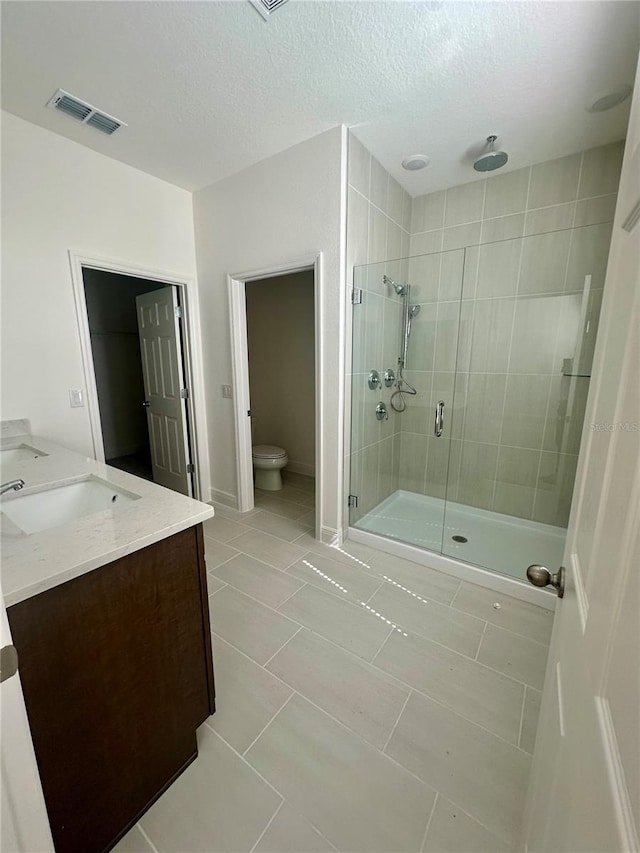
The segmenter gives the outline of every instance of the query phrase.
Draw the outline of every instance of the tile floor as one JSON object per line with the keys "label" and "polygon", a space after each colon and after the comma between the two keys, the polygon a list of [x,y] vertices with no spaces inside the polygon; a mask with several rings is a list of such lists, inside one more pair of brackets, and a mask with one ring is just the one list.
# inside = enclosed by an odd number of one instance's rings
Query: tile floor
{"label": "tile floor", "polygon": [[256,509],[244,516],[223,507],[204,525],[218,710],[198,731],[199,757],[116,847],[116,851],[206,851],[270,853],[328,851],[424,851],[428,853],[500,853],[516,850],[552,621],[552,613],[352,542],[339,551],[313,540],[313,482],[290,474],[281,493],[256,493]]}

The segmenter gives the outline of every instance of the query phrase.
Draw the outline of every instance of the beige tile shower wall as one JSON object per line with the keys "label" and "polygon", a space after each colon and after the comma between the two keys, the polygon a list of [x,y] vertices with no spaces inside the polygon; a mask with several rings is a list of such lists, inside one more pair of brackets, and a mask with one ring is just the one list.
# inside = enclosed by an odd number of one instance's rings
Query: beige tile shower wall
{"label": "beige tile shower wall", "polygon": [[[567,523],[589,382],[587,377],[570,378],[563,374],[563,360],[574,355],[585,275],[590,273],[592,290],[588,308],[592,318],[590,338],[584,342],[581,363],[564,372],[588,373],[606,268],[623,148],[623,141],[413,199],[409,281],[418,284],[423,310],[439,317],[454,316],[459,307],[455,295],[429,283],[437,282],[445,254],[419,259],[419,255],[466,246],[453,421],[448,421],[451,450],[448,473],[446,445],[433,438],[428,414],[438,398],[452,398],[453,376],[450,365],[421,376],[421,396],[408,403],[412,411],[402,420],[399,487],[443,497],[448,474],[448,499],[563,527]],[[427,343],[437,352],[450,345],[454,327],[437,321],[435,339]]]}
{"label": "beige tile shower wall", "polygon": [[270,444],[283,447],[289,456],[288,470],[315,477],[315,341],[314,318],[314,274],[312,270],[248,283],[246,289],[250,390],[254,444]]}
{"label": "beige tile shower wall", "polygon": [[[369,390],[367,383],[369,371],[375,368],[381,375],[387,367],[396,368],[400,317],[400,299],[392,298],[381,282],[384,273],[396,278],[406,277],[408,266],[392,260],[408,257],[410,241],[411,198],[354,136],[349,134],[347,233],[347,280],[353,282],[363,289],[363,304],[354,307],[353,326],[348,315],[347,327],[353,330],[353,341],[347,340],[347,353],[353,352],[353,364],[347,362],[347,399],[352,401],[351,411],[345,420],[345,493],[358,494],[359,506],[352,516],[352,521],[362,516],[397,488],[399,465],[400,418],[389,406],[391,389]],[[386,403],[390,419],[380,422],[375,418],[375,406],[380,400]],[[357,268],[367,264],[379,264],[367,274]],[[345,516],[345,528],[348,524],[348,512]]]}

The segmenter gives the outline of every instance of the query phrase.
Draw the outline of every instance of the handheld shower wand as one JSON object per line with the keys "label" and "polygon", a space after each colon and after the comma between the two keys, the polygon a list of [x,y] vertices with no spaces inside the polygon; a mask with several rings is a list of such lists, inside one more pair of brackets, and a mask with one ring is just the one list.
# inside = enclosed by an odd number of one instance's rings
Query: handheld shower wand
{"label": "handheld shower wand", "polygon": [[408,348],[412,319],[420,313],[420,304],[410,305],[410,284],[400,284],[385,274],[382,281],[394,288],[395,293],[403,298],[401,325],[401,353],[398,359],[398,374],[395,384],[396,389],[389,400],[394,411],[401,412],[406,409],[406,401],[404,395],[417,395],[417,390],[404,378],[404,371],[407,365]]}

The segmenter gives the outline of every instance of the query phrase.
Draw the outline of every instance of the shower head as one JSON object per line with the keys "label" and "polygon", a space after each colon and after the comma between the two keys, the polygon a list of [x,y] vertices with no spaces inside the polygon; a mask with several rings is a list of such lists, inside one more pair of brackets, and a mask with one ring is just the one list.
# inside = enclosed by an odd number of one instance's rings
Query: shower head
{"label": "shower head", "polygon": [[420,312],[421,308],[420,304],[415,304],[410,306],[409,311],[409,317],[411,318],[415,318]]}
{"label": "shower head", "polygon": [[491,135],[487,138],[488,150],[474,161],[473,167],[476,171],[483,172],[492,171],[505,165],[508,160],[508,153],[494,150],[497,135]]}
{"label": "shower head", "polygon": [[400,296],[405,296],[407,292],[407,285],[403,285],[398,283],[394,280],[385,274],[383,277],[383,283],[393,287],[396,294]]}

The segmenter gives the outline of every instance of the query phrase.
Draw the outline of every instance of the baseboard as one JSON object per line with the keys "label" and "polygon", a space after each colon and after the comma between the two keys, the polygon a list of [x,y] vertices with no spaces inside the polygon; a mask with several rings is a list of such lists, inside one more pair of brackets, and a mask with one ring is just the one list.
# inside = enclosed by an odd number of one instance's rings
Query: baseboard
{"label": "baseboard", "polygon": [[219,503],[233,509],[238,509],[238,500],[236,495],[220,490],[214,489],[213,487],[209,489],[210,495],[210,501],[214,503]]}
{"label": "baseboard", "polygon": [[321,527],[319,531],[320,535],[320,541],[324,544],[331,546],[340,545],[338,532],[336,529],[327,527]]}
{"label": "baseboard", "polygon": [[286,470],[295,473],[315,478],[316,474],[314,465],[310,465],[305,463],[292,461],[291,460],[287,463]]}

